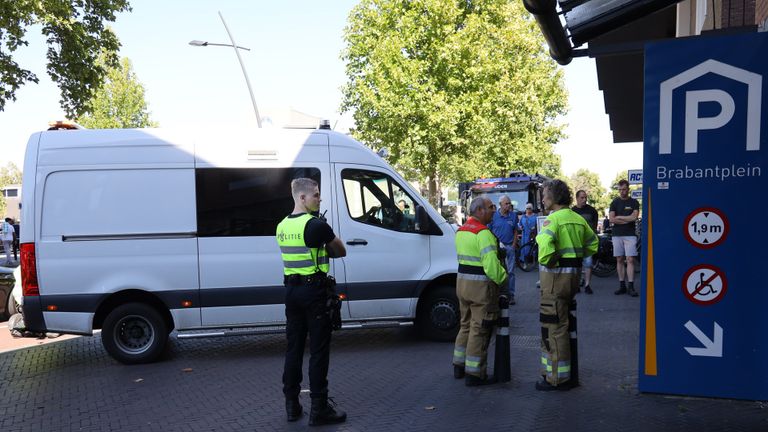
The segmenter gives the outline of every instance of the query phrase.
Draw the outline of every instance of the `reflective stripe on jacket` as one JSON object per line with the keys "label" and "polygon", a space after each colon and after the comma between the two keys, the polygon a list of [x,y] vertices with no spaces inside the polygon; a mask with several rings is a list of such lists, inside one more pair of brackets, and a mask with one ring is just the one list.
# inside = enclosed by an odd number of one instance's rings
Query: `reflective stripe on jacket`
{"label": "reflective stripe on jacket", "polygon": [[582,216],[567,208],[563,208],[549,215],[540,233],[536,237],[536,241],[539,247],[539,261],[542,265],[549,266],[557,264],[558,258],[581,258],[593,255],[597,252],[598,244],[598,238]]}
{"label": "reflective stripe on jacket", "polygon": [[[501,286],[506,279],[507,275],[498,258],[497,251],[497,241],[487,226],[478,221],[471,216],[466,223],[460,227],[456,235],[455,240],[459,266],[459,277],[466,273],[469,278],[483,274],[492,281]],[[463,267],[468,271],[462,271]]]}
{"label": "reflective stripe on jacket", "polygon": [[314,217],[308,214],[304,214],[295,218],[287,217],[277,225],[276,235],[277,241],[281,251],[285,275],[310,275],[320,271],[326,273],[329,271],[329,259],[326,251],[324,247],[318,248],[311,248],[306,245],[304,237],[305,225]]}

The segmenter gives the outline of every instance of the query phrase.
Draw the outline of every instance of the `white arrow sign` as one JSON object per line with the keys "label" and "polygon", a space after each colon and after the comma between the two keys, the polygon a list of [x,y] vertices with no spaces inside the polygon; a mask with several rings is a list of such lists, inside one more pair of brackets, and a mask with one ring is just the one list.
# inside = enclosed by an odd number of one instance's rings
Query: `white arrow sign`
{"label": "white arrow sign", "polygon": [[692,321],[688,321],[685,326],[704,346],[704,348],[684,347],[684,348],[691,356],[697,356],[722,357],[723,333],[723,330],[715,321],[714,326],[714,337],[711,341]]}

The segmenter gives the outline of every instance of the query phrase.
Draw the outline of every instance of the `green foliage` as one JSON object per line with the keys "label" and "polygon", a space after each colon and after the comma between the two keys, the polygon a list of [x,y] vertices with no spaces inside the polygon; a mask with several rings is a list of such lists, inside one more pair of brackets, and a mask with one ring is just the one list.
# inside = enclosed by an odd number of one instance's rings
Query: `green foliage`
{"label": "green foliage", "polygon": [[117,64],[117,51],[120,45],[116,36],[103,22],[115,22],[116,13],[131,10],[127,0],[8,0],[0,2],[0,111],[4,110],[6,101],[16,101],[16,91],[27,82],[40,82],[37,76],[14,61],[12,54],[19,48],[29,44],[25,38],[29,26],[40,26],[48,44],[47,57],[47,71],[50,77],[61,89],[61,105],[68,117],[73,118],[86,111],[88,102],[94,90],[99,87],[106,72],[105,67],[96,63],[100,52],[106,53],[106,65],[113,66]]}
{"label": "green foliage", "polygon": [[395,0],[363,0],[350,13],[345,34],[346,47],[343,53],[348,81],[344,88],[343,112],[353,110],[356,127],[351,134],[373,148],[387,147],[390,153],[389,160],[409,178],[427,182],[433,204],[440,183],[453,183],[479,177],[504,175],[513,169],[552,176],[560,174],[560,161],[552,146],[563,137],[563,126],[556,123],[556,118],[566,112],[567,97],[561,73],[547,52],[539,29],[520,3],[503,0],[478,0],[474,1],[438,0],[399,1]]}
{"label": "green foliage", "polygon": [[12,162],[8,162],[5,167],[0,167],[0,187],[13,184],[20,184],[22,180],[22,173],[16,165]]}
{"label": "green foliage", "polygon": [[580,190],[586,190],[588,198],[588,203],[595,208],[600,216],[604,215],[604,209],[608,208],[610,202],[605,188],[603,187],[598,174],[587,169],[582,168],[576,171],[568,180],[569,185],[572,189],[575,203],[575,194]]}
{"label": "green foliage", "polygon": [[[0,189],[1,189],[8,185],[17,184],[21,184],[22,174],[18,167],[12,162],[8,162],[5,167],[0,167]],[[0,216],[4,217],[6,209],[6,205],[5,198],[0,194]]]}
{"label": "green foliage", "polygon": [[[90,102],[90,111],[77,119],[78,123],[87,128],[105,129],[114,128],[129,128],[154,127],[158,125],[150,119],[145,98],[145,90],[143,86],[138,80],[132,68],[129,58],[122,58],[118,66],[108,68],[105,82],[95,93]],[[100,57],[97,62],[103,65],[105,61],[104,57]]]}

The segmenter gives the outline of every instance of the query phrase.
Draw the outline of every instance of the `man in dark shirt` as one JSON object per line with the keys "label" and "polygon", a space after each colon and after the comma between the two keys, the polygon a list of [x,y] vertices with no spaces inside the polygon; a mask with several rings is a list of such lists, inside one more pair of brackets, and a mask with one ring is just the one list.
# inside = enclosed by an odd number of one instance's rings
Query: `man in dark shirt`
{"label": "man in dark shirt", "polygon": [[[613,293],[617,295],[626,293],[633,297],[639,296],[634,287],[634,258],[637,254],[637,238],[635,232],[635,222],[638,218],[639,212],[639,202],[629,196],[629,182],[624,179],[619,182],[619,197],[613,200],[610,206],[609,213],[609,221],[613,224],[612,235],[614,254],[617,260],[617,269],[620,285],[619,289]],[[626,259],[626,272],[624,265]],[[625,276],[627,281],[625,285]]]}
{"label": "man in dark shirt", "polygon": [[[597,235],[598,213],[594,207],[586,203],[587,201],[587,193],[583,190],[579,190],[576,194],[576,205],[571,209],[584,218],[587,223]],[[590,284],[591,282],[591,268],[593,263],[592,256],[585,256],[583,260],[584,284],[584,289],[587,294],[593,294]]]}
{"label": "man in dark shirt", "polygon": [[291,215],[287,216],[277,227],[276,234],[284,266],[284,281],[286,289],[285,304],[287,345],[283,377],[283,390],[286,400],[287,421],[296,421],[301,417],[303,409],[299,402],[302,377],[302,364],[306,338],[309,333],[310,357],[309,371],[311,406],[309,425],[317,425],[338,423],[346,421],[346,414],[328,402],[328,374],[332,323],[328,313],[329,281],[327,274],[329,270],[329,258],[338,258],[346,255],[344,244],[334,233],[331,227],[323,220],[314,216],[321,202],[318,184],[312,179],[300,178],[292,181],[291,186],[295,207]]}

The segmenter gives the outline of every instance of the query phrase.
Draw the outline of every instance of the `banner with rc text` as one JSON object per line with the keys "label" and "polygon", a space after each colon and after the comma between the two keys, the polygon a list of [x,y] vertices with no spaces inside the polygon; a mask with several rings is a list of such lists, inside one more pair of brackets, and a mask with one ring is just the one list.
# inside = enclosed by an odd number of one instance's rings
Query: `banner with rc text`
{"label": "banner with rc text", "polygon": [[641,316],[639,391],[647,392],[759,400],[768,400],[768,189],[765,161],[768,105],[768,33],[747,33],[738,35],[694,37],[647,44],[645,54],[643,205],[643,282]]}

